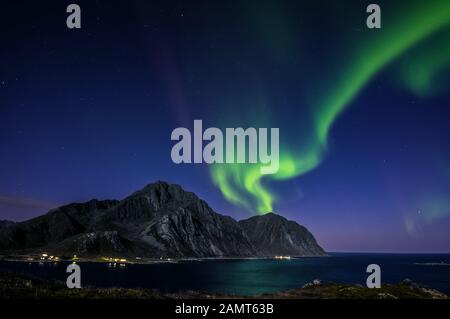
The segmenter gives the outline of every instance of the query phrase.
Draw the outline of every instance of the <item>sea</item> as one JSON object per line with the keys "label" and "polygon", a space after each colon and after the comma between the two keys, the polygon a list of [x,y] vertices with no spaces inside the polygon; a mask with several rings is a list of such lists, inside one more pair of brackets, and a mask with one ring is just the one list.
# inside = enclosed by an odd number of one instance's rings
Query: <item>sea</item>
{"label": "sea", "polygon": [[[381,267],[381,284],[396,283],[409,279],[423,286],[437,289],[450,295],[450,254],[390,254],[356,253],[332,253],[326,257],[309,257],[285,259],[240,259],[196,260],[166,263],[114,265],[100,262],[80,262],[82,286],[103,287],[154,288],[163,292],[178,293],[190,290],[241,295],[253,295],[273,292],[302,287],[303,285],[316,279],[327,282],[358,284],[365,285],[368,276],[367,265],[376,264]],[[0,261],[0,271],[14,271],[24,273],[38,278],[59,280],[65,282],[68,275],[66,272],[67,262],[51,263]]]}

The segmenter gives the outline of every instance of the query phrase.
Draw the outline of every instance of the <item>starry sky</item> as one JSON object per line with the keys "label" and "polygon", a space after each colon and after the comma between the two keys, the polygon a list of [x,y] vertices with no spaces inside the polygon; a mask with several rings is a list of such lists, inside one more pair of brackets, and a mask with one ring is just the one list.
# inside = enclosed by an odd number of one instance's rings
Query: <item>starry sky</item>
{"label": "starry sky", "polygon": [[[66,6],[75,1],[3,1],[0,6],[0,219],[22,221],[42,214],[59,205],[96,199],[120,199],[154,181],[161,180],[179,184],[206,200],[215,211],[239,219],[273,211],[308,227],[327,251],[408,252],[450,252],[450,44],[450,2],[445,0],[419,1],[376,1],[382,7],[382,29],[366,28],[366,1],[267,1],[263,0],[235,1],[78,1],[82,14],[82,29],[67,29]],[[176,165],[170,159],[172,130],[180,126],[192,128],[194,119],[202,119],[205,127],[278,127],[280,131],[280,170],[276,175],[264,176],[252,165]]]}

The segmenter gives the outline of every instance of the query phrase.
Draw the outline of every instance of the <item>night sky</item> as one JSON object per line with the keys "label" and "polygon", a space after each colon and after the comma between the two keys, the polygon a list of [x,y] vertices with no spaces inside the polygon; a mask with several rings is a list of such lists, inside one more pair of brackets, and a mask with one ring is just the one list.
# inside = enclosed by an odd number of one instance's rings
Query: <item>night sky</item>
{"label": "night sky", "polygon": [[[179,184],[206,200],[215,211],[238,219],[273,211],[308,227],[327,251],[423,252],[450,252],[450,1],[374,1],[382,7],[382,29],[366,28],[366,1],[105,1],[85,1],[2,1],[0,7],[0,219],[20,221],[40,215],[59,205],[96,199],[120,199],[154,181],[161,180]],[[246,165],[176,165],[171,160],[171,131],[178,126],[193,127],[193,119],[202,119],[205,127],[280,127],[280,172],[273,176],[262,176]],[[82,29],[66,28],[66,6],[74,2],[82,7]]]}

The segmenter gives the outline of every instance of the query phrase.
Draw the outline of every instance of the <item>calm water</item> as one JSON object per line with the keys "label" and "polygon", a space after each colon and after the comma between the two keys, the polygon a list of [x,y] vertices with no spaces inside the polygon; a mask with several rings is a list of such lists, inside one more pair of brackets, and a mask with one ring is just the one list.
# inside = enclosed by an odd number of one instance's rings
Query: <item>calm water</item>
{"label": "calm water", "polygon": [[[315,258],[303,258],[287,260],[246,260],[196,261],[173,264],[138,265],[128,265],[123,268],[109,268],[103,263],[81,263],[82,285],[88,285],[100,287],[141,287],[154,288],[167,292],[178,292],[188,290],[206,291],[248,295],[300,287],[304,284],[317,278],[322,280],[343,283],[357,283],[365,285],[367,275],[365,272],[367,265],[374,263],[381,265],[382,275],[382,283],[396,283],[406,278],[410,279],[425,286],[432,287],[450,294],[450,255],[374,254],[350,254],[336,253],[329,257]],[[65,269],[67,264],[61,262],[57,265],[20,262],[0,262],[0,270],[12,270],[31,274],[37,277],[55,279],[65,281],[66,276]]]}

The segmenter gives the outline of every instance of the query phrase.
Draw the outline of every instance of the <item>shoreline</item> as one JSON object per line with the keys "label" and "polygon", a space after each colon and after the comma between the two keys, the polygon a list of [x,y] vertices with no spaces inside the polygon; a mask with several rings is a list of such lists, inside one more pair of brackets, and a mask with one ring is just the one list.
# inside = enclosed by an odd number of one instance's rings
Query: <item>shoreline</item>
{"label": "shoreline", "polygon": [[318,256],[286,256],[252,257],[213,257],[191,258],[177,258],[155,259],[150,258],[132,259],[115,258],[109,259],[105,259],[105,257],[83,257],[71,258],[47,259],[43,260],[38,256],[29,254],[31,255],[0,255],[0,261],[13,262],[36,263],[57,263],[64,262],[69,263],[73,262],[78,263],[104,263],[106,264],[110,263],[127,264],[155,264],[187,262],[220,261],[224,261],[231,260],[229,261],[240,260],[246,261],[253,260],[286,260],[296,259],[319,258],[326,258],[333,257],[330,254]]}

